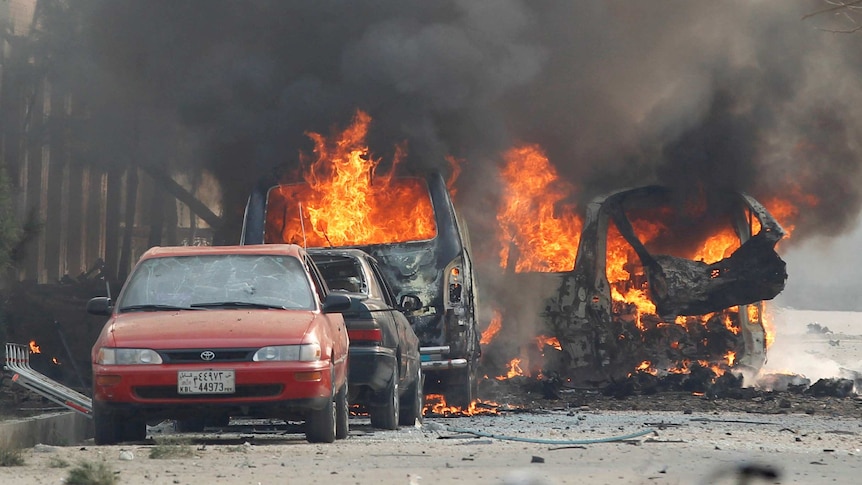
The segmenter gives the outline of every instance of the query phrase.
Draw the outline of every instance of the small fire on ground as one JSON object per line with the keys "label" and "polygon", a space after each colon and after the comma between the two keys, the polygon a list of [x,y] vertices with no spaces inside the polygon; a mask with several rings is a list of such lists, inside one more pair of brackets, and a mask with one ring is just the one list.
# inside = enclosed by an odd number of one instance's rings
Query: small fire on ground
{"label": "small fire on ground", "polygon": [[444,395],[439,394],[427,394],[425,398],[424,416],[454,417],[465,416],[472,416],[482,414],[499,414],[500,404],[494,402],[477,399],[473,401],[467,409],[456,406],[447,405]]}

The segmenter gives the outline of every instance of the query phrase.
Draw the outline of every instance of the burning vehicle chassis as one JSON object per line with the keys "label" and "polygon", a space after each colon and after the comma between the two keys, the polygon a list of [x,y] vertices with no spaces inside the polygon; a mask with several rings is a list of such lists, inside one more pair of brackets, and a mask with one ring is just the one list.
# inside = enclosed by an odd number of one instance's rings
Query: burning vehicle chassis
{"label": "burning vehicle chassis", "polygon": [[[607,385],[639,374],[652,376],[692,374],[705,370],[713,380],[732,368],[735,374],[756,373],[766,361],[767,337],[763,319],[763,300],[772,299],[783,290],[787,275],[784,262],[775,251],[775,245],[786,233],[764,206],[748,195],[740,193],[710,194],[709,212],[722,214],[711,219],[729,222],[739,245],[730,255],[712,263],[656,253],[647,246],[662,247],[637,235],[638,213],[643,216],[674,205],[679,196],[666,187],[648,186],[620,191],[594,200],[589,206],[580,240],[574,269],[570,272],[523,275],[544,280],[540,286],[550,290],[540,313],[545,325],[559,340],[559,347],[545,346],[543,374],[559,376],[573,385]],[[628,244],[630,256],[625,267],[631,276],[622,282],[609,280],[608,252],[611,229]],[[636,293],[643,297],[638,302],[622,297]]]}

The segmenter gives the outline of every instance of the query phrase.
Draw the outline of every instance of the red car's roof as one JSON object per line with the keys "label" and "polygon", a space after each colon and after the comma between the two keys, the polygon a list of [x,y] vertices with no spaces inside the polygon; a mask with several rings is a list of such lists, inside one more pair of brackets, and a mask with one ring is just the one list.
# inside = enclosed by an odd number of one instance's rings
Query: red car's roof
{"label": "red car's roof", "polygon": [[214,246],[185,246],[153,247],[148,250],[141,256],[140,260],[161,257],[207,255],[233,254],[272,255],[283,255],[287,256],[300,257],[302,249],[300,246],[293,244],[256,244],[254,245]]}

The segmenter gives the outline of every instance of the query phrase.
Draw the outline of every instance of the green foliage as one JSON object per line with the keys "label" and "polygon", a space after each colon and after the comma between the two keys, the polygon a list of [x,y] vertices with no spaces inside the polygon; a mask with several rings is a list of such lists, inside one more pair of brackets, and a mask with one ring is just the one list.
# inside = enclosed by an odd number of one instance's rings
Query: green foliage
{"label": "green foliage", "polygon": [[24,465],[24,460],[21,449],[16,448],[0,447],[0,467],[20,466]]}
{"label": "green foliage", "polygon": [[114,472],[106,463],[102,462],[97,463],[85,461],[69,471],[64,483],[67,485],[116,485],[119,481],[118,472]]}

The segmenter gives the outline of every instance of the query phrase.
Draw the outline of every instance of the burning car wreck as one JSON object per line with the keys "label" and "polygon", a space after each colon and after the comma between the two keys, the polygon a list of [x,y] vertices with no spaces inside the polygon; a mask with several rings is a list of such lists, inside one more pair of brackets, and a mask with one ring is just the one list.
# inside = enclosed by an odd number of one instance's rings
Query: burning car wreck
{"label": "burning car wreck", "polygon": [[[787,276],[784,263],[774,249],[786,232],[764,206],[749,195],[734,192],[699,194],[696,204],[667,187],[648,186],[623,190],[593,200],[588,206],[573,271],[549,273],[522,273],[516,276],[528,279],[531,286],[543,288],[545,298],[538,312],[546,329],[557,338],[553,345],[544,345],[542,374],[560,376],[573,385],[604,386],[638,374],[658,376],[690,374],[702,368],[714,379],[732,369],[736,375],[755,374],[765,362],[768,335],[764,325],[763,303],[782,292]],[[510,312],[525,318],[523,309]]]}
{"label": "burning car wreck", "polygon": [[[374,256],[380,263],[380,269],[399,300],[406,295],[417,296],[421,304],[405,313],[421,343],[422,369],[427,375],[425,392],[442,392],[451,405],[466,408],[474,401],[477,388],[477,369],[480,355],[479,334],[477,327],[472,260],[466,226],[456,211],[442,176],[437,172],[424,177],[405,177],[382,180],[376,185],[385,189],[387,196],[403,203],[376,203],[385,214],[381,218],[390,224],[376,224],[373,217],[340,233],[336,223],[343,218],[356,219],[361,210],[353,210],[342,203],[346,198],[335,197],[336,205],[324,200],[315,201],[317,191],[307,183],[280,184],[275,181],[263,180],[252,193],[246,211],[242,244],[279,243],[290,240],[314,247],[358,248]],[[326,207],[329,212],[323,220],[321,234],[314,233],[318,224],[313,218],[316,207]],[[347,211],[341,216],[335,213],[339,205]],[[398,209],[411,212],[398,215]]]}

